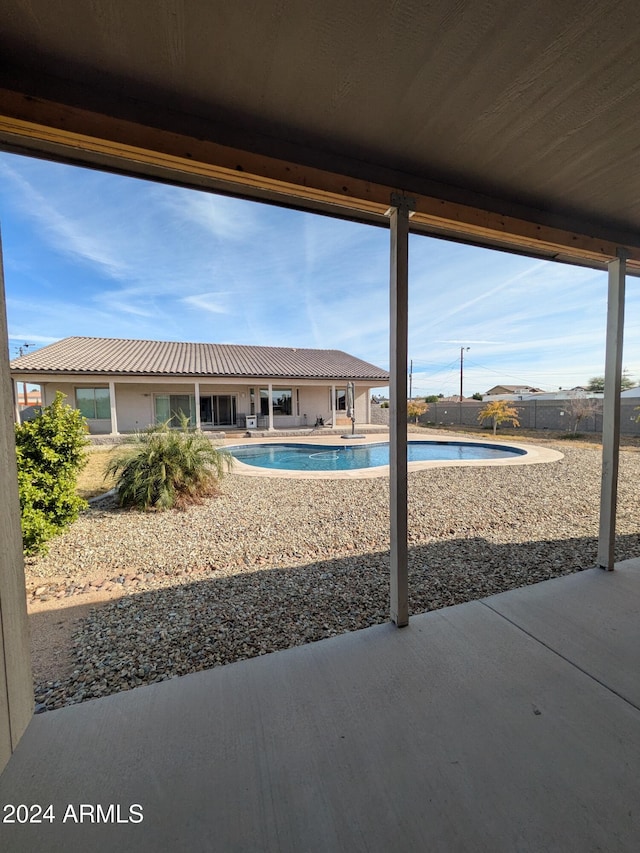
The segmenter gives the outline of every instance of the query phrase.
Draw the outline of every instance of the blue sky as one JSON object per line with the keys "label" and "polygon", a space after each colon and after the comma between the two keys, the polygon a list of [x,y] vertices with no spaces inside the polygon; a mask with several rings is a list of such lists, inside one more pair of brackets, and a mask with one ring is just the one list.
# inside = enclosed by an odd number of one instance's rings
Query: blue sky
{"label": "blue sky", "polygon": [[[0,153],[0,204],[11,355],[23,344],[41,346],[66,336],[80,335],[341,349],[388,369],[388,301],[389,237],[388,230]],[[412,235],[410,243],[410,343],[414,394],[458,393],[460,347],[465,345],[464,393],[483,392],[497,383],[527,383],[549,390],[576,385],[603,373],[607,274]],[[624,366],[640,382],[640,298],[637,279],[628,279]]]}

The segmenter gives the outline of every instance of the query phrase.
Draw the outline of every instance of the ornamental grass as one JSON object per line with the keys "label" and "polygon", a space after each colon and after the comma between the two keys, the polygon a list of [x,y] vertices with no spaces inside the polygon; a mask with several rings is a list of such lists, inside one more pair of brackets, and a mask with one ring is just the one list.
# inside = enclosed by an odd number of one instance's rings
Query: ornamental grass
{"label": "ornamental grass", "polygon": [[185,507],[217,493],[219,481],[232,466],[233,458],[226,450],[215,447],[205,435],[190,428],[186,418],[182,418],[180,428],[171,428],[169,422],[150,427],[132,437],[107,463],[105,477],[115,477],[119,506],[150,510],[162,510]]}

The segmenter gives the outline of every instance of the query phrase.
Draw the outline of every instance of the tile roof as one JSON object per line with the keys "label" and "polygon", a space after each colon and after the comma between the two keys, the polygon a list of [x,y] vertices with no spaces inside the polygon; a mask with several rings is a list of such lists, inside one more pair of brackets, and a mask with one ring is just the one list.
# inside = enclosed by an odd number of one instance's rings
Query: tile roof
{"label": "tile roof", "polygon": [[372,380],[385,384],[390,380],[388,372],[339,350],[309,349],[221,344],[134,340],[81,337],[69,337],[11,361],[11,369],[13,373],[95,374],[169,376],[202,376],[333,379]]}

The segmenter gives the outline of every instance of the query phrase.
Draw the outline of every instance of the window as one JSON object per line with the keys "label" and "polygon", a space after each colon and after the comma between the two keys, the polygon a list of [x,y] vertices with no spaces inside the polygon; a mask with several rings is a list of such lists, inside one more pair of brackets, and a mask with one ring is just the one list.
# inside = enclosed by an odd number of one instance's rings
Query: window
{"label": "window", "polygon": [[195,396],[187,394],[159,394],[155,396],[155,417],[157,423],[168,423],[172,427],[181,427],[181,416],[186,415],[190,426],[194,426],[196,421],[195,418]]}
{"label": "window", "polygon": [[346,411],[347,407],[347,394],[346,389],[336,389],[335,394],[335,411]]}
{"label": "window", "polygon": [[110,396],[108,387],[98,387],[94,388],[75,388],[76,400],[76,406],[84,417],[90,420],[107,419],[111,418]]}
{"label": "window", "polygon": [[[292,415],[292,390],[288,389],[272,388],[273,415]],[[269,393],[267,388],[260,388],[260,414],[268,417],[269,411]]]}

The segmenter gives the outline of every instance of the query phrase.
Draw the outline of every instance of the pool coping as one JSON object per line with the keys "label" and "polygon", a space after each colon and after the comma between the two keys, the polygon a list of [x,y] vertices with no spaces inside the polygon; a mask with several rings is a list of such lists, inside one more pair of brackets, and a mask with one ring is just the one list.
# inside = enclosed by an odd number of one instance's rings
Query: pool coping
{"label": "pool coping", "polygon": [[[409,433],[408,442],[417,441],[445,441],[469,444],[503,444],[526,452],[522,455],[510,458],[487,460],[445,460],[408,462],[408,473],[446,467],[493,467],[550,463],[564,458],[562,452],[535,445],[522,444],[511,440],[502,442],[492,436],[479,439],[447,432],[443,435],[428,435]],[[343,471],[299,471],[262,468],[244,463],[235,458],[232,472],[243,476],[264,477],[283,479],[332,480],[341,479],[368,479],[389,477],[389,465]],[[312,446],[343,446],[347,443],[357,445],[389,442],[389,433],[376,433],[355,439],[345,438],[339,435],[328,435],[309,437],[276,436],[270,437],[260,436],[259,440],[237,437],[227,439],[221,443],[223,447],[258,444],[299,444]]]}

